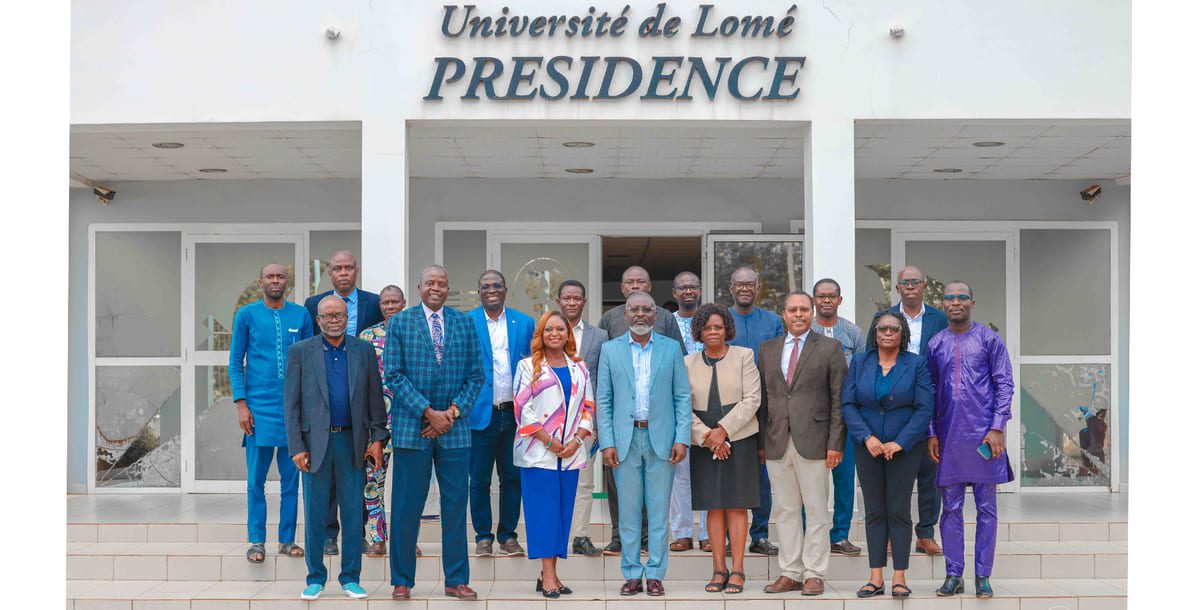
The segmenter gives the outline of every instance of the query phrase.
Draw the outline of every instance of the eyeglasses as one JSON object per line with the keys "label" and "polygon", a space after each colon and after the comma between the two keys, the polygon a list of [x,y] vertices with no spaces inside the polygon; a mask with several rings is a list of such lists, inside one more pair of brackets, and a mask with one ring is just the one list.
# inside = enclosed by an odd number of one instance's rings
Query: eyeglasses
{"label": "eyeglasses", "polygon": [[491,290],[497,291],[505,289],[505,285],[502,283],[492,283],[490,284],[482,284],[478,287],[481,292]]}
{"label": "eyeglasses", "polygon": [[817,301],[835,301],[840,296],[836,294],[819,294],[812,297]]}
{"label": "eyeglasses", "polygon": [[896,325],[889,325],[885,326],[877,326],[876,330],[878,334],[897,334],[901,333],[901,327]]}
{"label": "eyeglasses", "polygon": [[627,311],[631,312],[635,314],[647,314],[655,312],[655,307],[650,307],[640,306],[638,307],[627,307]]}
{"label": "eyeglasses", "polygon": [[700,285],[678,285],[674,286],[674,290],[681,292],[690,291],[700,291]]}
{"label": "eyeglasses", "polygon": [[747,289],[752,290],[758,287],[758,282],[736,282],[731,284],[734,291]]}
{"label": "eyeglasses", "polygon": [[344,313],[335,313],[333,314],[320,314],[317,316],[327,321],[336,322],[346,320],[348,317],[348,315]]}
{"label": "eyeglasses", "polygon": [[903,287],[910,287],[919,285],[924,284],[924,280],[910,279],[905,280],[901,280],[897,282],[897,285]]}
{"label": "eyeglasses", "polygon": [[943,294],[942,300],[948,302],[953,302],[957,301],[962,302],[967,302],[972,300],[971,296],[967,294]]}

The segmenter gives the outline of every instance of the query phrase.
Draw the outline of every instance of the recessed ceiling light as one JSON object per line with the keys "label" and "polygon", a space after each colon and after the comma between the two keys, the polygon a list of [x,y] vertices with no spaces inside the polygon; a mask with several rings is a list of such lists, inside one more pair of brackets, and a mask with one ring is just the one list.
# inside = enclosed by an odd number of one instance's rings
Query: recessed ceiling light
{"label": "recessed ceiling light", "polygon": [[590,168],[567,168],[564,172],[575,174],[590,174],[594,173],[594,170]]}
{"label": "recessed ceiling light", "polygon": [[183,148],[184,144],[177,142],[158,142],[152,144],[153,147],[161,149],[176,149]]}
{"label": "recessed ceiling light", "polygon": [[957,168],[940,168],[932,170],[936,173],[960,173],[964,170]]}
{"label": "recessed ceiling light", "polygon": [[202,173],[223,173],[227,172],[227,169],[221,168],[202,168],[197,170]]}
{"label": "recessed ceiling light", "polygon": [[978,147],[998,147],[1003,146],[1007,143],[1000,141],[979,141],[973,143],[973,146]]}
{"label": "recessed ceiling light", "polygon": [[573,148],[589,148],[595,145],[593,142],[579,141],[570,141],[562,143],[562,147]]}

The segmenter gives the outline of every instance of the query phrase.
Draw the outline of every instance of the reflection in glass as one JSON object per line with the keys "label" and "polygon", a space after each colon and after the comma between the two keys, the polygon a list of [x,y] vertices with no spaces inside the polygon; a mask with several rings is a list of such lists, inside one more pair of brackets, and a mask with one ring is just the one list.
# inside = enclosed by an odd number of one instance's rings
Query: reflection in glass
{"label": "reflection in glass", "polygon": [[102,366],[95,369],[96,415],[95,437],[96,487],[178,487],[180,483],[180,369],[176,367],[144,366]]}
{"label": "reflection in glass", "polygon": [[1006,244],[1002,241],[906,241],[906,264],[918,266],[926,274],[925,303],[944,310],[941,300],[945,283],[959,280],[967,282],[973,290],[976,302],[972,315],[972,319],[988,326],[1007,340],[1006,329]]}
{"label": "reflection in glass", "polygon": [[117,232],[97,231],[95,237],[95,354],[99,357],[168,357],[180,355],[180,290],[181,236],[180,232]]}
{"label": "reflection in glass", "polygon": [[[227,366],[196,367],[195,382],[195,426],[196,480],[246,480],[245,452],[241,445],[242,436],[232,395]],[[267,480],[278,480],[276,469],[270,469]]]}
{"label": "reflection in glass", "polygon": [[262,266],[272,262],[283,264],[287,270],[289,285],[285,298],[290,299],[295,290],[294,245],[290,243],[199,243],[197,247],[195,269],[195,330],[197,350],[228,351],[233,318],[239,308],[262,298],[262,292],[257,283]]}
{"label": "reflection in glass", "polygon": [[[1110,322],[1111,286],[1110,232],[1106,229],[1025,229],[1020,231],[1021,263],[1021,350],[1024,355],[1106,355],[1111,353]],[[1047,307],[1045,299],[1050,294],[1055,302],[1070,305],[1065,307]]]}
{"label": "reflection in glass", "polygon": [[555,300],[559,284],[568,279],[587,280],[589,245],[585,243],[530,244],[522,243],[503,243],[501,252],[502,270],[508,282],[507,305],[538,319],[546,311],[558,308]]}
{"label": "reflection in glass", "polygon": [[331,290],[333,286],[327,274],[330,259],[333,253],[340,250],[348,250],[359,258],[360,273],[358,282],[361,286],[361,268],[363,264],[361,257],[361,232],[357,230],[327,230],[319,231],[315,230],[310,232],[309,243],[309,259],[307,273],[309,284],[308,295],[315,295]]}
{"label": "reflection in glass", "polygon": [[1022,486],[1110,486],[1109,452],[1112,443],[1108,433],[1108,415],[1111,402],[1109,368],[1107,364],[1038,364],[1021,367]]}
{"label": "reflection in glass", "polygon": [[[443,265],[447,270],[450,282],[446,305],[463,311],[468,311],[479,306],[478,284],[477,279],[487,268],[487,230],[445,230],[443,234]],[[410,303],[417,302],[410,298]]]}
{"label": "reflection in glass", "polygon": [[732,304],[729,288],[731,276],[738,267],[747,266],[758,272],[760,284],[757,306],[776,312],[781,311],[787,294],[795,290],[804,290],[803,271],[802,242],[797,238],[783,238],[778,241],[715,241],[713,249],[714,263],[714,302]]}

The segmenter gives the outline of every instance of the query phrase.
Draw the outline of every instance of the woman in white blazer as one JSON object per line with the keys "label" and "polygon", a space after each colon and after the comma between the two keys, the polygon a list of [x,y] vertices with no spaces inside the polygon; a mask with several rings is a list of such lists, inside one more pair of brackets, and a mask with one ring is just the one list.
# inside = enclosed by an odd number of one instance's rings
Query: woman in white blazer
{"label": "woman in white blazer", "polygon": [[513,388],[517,428],[513,459],[521,474],[521,493],[525,516],[528,557],[542,559],[542,576],[537,581],[536,589],[549,599],[573,592],[557,578],[556,563],[559,557],[566,559],[579,472],[589,463],[584,440],[594,433],[595,406],[587,367],[576,353],[573,331],[561,312],[551,311],[544,314],[536,325],[531,343],[531,356],[518,362]]}

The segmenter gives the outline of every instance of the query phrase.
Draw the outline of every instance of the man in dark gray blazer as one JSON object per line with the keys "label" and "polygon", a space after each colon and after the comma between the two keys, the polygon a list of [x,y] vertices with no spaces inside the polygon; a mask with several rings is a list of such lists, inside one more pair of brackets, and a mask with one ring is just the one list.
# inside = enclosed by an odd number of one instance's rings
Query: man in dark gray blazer
{"label": "man in dark gray blazer", "polygon": [[[799,589],[803,595],[822,595],[830,556],[829,533],[832,521],[827,505],[829,493],[830,470],[840,463],[845,445],[846,431],[842,420],[840,396],[847,368],[841,341],[810,331],[814,313],[813,300],[806,292],[793,292],[786,298],[783,318],[786,334],[761,343],[758,354],[758,366],[762,379],[762,398],[759,415],[763,452],[775,499],[774,514],[780,534],[779,560],[781,576],[763,590],[768,593],[781,593]],[[801,518],[801,504],[807,515],[807,523]]]}
{"label": "man in dark gray blazer", "polygon": [[[652,284],[647,270],[637,265],[628,268],[623,272],[620,289],[625,299],[635,292],[651,293]],[[607,333],[608,339],[613,339],[627,333],[629,328],[624,315],[625,307],[623,303],[603,314],[597,326]],[[682,335],[672,313],[660,306],[656,306],[657,313],[653,330],[660,334],[671,338],[678,342],[683,355],[687,355]]]}
{"label": "man in dark gray blazer", "polygon": [[[341,569],[338,579],[345,596],[362,599],[368,595],[360,585],[363,522],[361,506],[367,468],[383,465],[383,444],[388,436],[386,412],[375,350],[370,343],[346,335],[346,303],[340,298],[331,294],[319,302],[317,322],[322,334],[294,344],[288,349],[284,396],[284,411],[289,453],[302,475],[306,540],[320,540],[323,536],[330,499],[335,497],[343,522]],[[308,573],[302,599],[311,600],[319,597],[328,578],[322,553],[306,553]]]}
{"label": "man in dark gray blazer", "polygon": [[[585,286],[577,280],[566,280],[558,286],[557,304],[573,330],[578,355],[582,358],[589,373],[590,381],[594,394],[602,344],[608,340],[607,333],[583,320],[583,313],[586,309],[587,299]],[[590,452],[588,466],[580,474],[574,508],[571,530],[573,553],[593,557],[601,555],[601,550],[595,547],[588,533],[594,489],[594,468],[600,463],[594,460],[595,434],[587,438],[584,450]]]}

